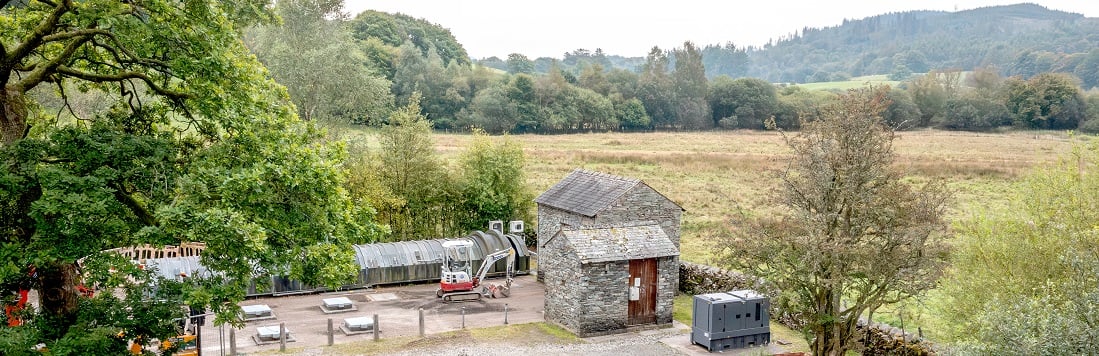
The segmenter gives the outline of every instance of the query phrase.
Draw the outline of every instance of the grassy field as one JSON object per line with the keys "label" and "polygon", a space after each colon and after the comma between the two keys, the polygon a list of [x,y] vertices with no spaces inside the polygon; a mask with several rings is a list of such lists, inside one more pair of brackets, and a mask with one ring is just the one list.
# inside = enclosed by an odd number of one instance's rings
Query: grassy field
{"label": "grassy field", "polygon": [[895,87],[901,82],[889,80],[887,75],[870,75],[868,76],[855,77],[845,81],[819,82],[798,84],[796,85],[808,90],[844,90],[864,87],[868,84],[878,85],[885,84]]}
{"label": "grassy field", "polygon": [[[535,194],[541,193],[576,167],[639,178],[684,207],[681,255],[684,260],[717,265],[722,237],[727,235],[730,220],[772,212],[776,209],[769,198],[778,187],[776,177],[789,161],[789,152],[779,132],[725,131],[720,132],[598,133],[566,135],[518,135],[512,137],[523,143],[527,156],[527,180]],[[944,179],[956,194],[950,214],[952,219],[957,219],[1005,201],[1011,185],[1018,177],[1036,166],[1053,162],[1071,148],[1069,135],[1058,132],[1020,132],[996,134],[926,130],[899,133],[895,142],[896,164],[907,172],[911,180]],[[455,157],[469,143],[470,135],[440,134],[435,137],[439,152],[446,157]]]}

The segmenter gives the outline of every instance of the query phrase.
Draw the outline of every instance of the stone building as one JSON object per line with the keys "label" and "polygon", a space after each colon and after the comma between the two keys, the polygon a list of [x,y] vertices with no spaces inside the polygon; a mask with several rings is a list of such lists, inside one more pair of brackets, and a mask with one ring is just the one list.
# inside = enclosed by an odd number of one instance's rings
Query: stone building
{"label": "stone building", "polygon": [[546,287],[545,318],[585,337],[626,331],[628,327],[672,323],[673,300],[678,286],[678,260],[681,207],[639,180],[577,169],[537,198],[538,210],[538,276]]}

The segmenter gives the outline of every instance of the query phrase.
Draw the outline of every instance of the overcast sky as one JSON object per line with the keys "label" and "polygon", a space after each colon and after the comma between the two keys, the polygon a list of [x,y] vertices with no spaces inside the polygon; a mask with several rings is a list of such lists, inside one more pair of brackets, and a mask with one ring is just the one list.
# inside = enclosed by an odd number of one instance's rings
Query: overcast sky
{"label": "overcast sky", "polygon": [[[1014,3],[1022,1],[972,0],[925,0],[919,1],[879,0],[833,1],[823,0],[769,0],[727,1],[716,0],[628,1],[574,0],[527,1],[520,0],[345,0],[345,10],[353,16],[367,9],[401,13],[430,21],[449,29],[474,59],[495,56],[504,58],[511,53],[521,53],[533,59],[542,56],[561,58],[564,53],[580,48],[591,50],[602,48],[606,53],[627,56],[644,56],[653,45],[666,49],[678,47],[688,40],[700,46],[732,42],[738,46],[753,45],[757,46],[807,27],[823,27],[839,25],[845,19],[859,19],[879,14],[912,10],[934,10],[951,11]],[[1099,0],[1040,0],[1035,2],[1048,8],[1099,17]]]}

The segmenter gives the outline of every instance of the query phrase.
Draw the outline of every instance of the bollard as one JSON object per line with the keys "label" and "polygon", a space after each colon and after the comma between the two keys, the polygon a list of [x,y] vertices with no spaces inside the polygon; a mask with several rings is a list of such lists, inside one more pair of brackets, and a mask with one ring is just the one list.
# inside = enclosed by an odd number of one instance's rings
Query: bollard
{"label": "bollard", "polygon": [[509,304],[505,303],[504,314],[504,324],[507,325],[508,323],[508,305]]}
{"label": "bollard", "polygon": [[287,334],[285,326],[285,322],[280,322],[279,330],[280,338],[280,352],[285,352],[286,348],[286,338]]}
{"label": "bollard", "polygon": [[419,317],[418,315],[419,323],[419,336],[424,338],[425,334],[425,321],[424,317],[423,310],[424,309],[420,308],[418,310]]}
{"label": "bollard", "polygon": [[373,314],[373,324],[372,328],[373,334],[373,338],[374,342],[379,340],[379,335],[378,314]]}
{"label": "bollard", "polygon": [[461,307],[461,329],[465,329],[466,328],[465,321],[465,313],[466,309],[463,305],[463,307]]}
{"label": "bollard", "polygon": [[229,329],[229,345],[230,355],[232,356],[236,356],[237,354],[236,350],[236,346],[235,327]]}
{"label": "bollard", "polygon": [[333,318],[328,318],[327,321],[327,332],[328,332],[327,336],[328,346],[333,346],[334,342]]}

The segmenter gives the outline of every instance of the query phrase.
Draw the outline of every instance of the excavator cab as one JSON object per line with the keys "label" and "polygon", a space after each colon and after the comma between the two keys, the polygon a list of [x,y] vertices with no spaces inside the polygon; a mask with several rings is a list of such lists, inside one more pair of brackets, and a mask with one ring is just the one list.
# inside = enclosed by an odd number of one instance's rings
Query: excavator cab
{"label": "excavator cab", "polygon": [[[447,302],[458,300],[479,300],[482,296],[493,297],[501,296],[506,297],[510,295],[514,262],[514,251],[509,248],[484,255],[479,268],[475,274],[472,269],[472,259],[471,255],[473,244],[470,240],[457,240],[443,242],[444,256],[440,286],[436,296]],[[505,284],[499,285],[484,283],[483,279],[496,262],[506,258],[507,266]],[[477,292],[479,286],[481,290]]]}
{"label": "excavator cab", "polygon": [[456,240],[454,241],[446,241],[442,244],[444,251],[444,257],[442,265],[442,271],[439,290],[437,292],[437,297],[442,297],[444,294],[456,291],[468,291],[473,289],[475,285],[473,278],[472,263],[471,259],[473,243],[467,240]]}

